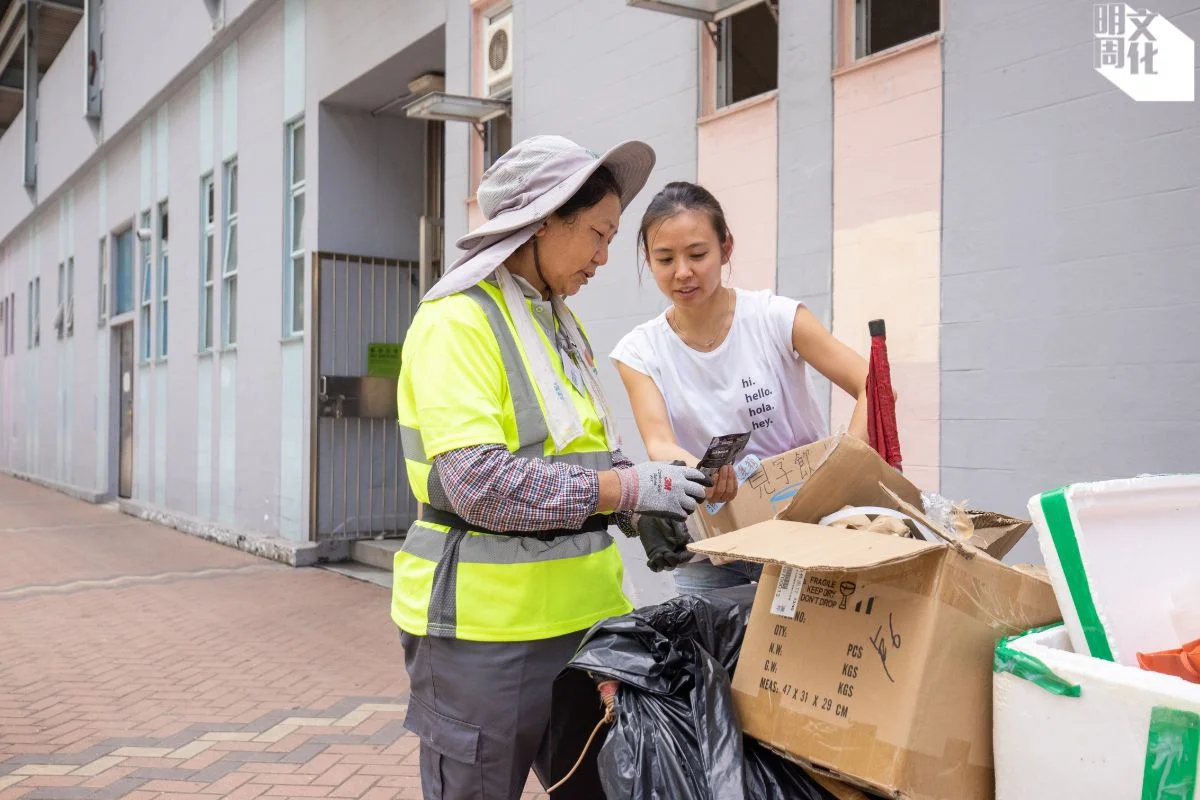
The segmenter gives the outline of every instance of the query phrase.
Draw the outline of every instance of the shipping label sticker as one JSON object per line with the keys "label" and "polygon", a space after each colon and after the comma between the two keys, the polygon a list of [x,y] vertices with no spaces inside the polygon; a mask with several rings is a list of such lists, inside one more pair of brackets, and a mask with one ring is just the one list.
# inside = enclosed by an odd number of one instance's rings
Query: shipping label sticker
{"label": "shipping label sticker", "polygon": [[794,620],[804,582],[805,575],[804,571],[791,566],[784,566],[781,572],[772,603],[770,613]]}

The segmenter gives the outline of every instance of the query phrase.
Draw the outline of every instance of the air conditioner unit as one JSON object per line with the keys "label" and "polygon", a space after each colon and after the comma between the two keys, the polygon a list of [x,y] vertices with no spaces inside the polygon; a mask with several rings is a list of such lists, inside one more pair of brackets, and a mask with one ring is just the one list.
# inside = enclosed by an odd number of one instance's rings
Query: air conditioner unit
{"label": "air conditioner unit", "polygon": [[483,56],[486,87],[489,96],[494,96],[505,91],[511,86],[513,67],[513,39],[512,8],[486,21],[483,41]]}

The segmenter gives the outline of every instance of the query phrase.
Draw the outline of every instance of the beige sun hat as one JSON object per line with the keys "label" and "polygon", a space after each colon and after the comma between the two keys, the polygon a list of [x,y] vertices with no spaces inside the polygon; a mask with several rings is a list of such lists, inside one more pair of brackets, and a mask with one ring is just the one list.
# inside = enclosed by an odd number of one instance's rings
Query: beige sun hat
{"label": "beige sun hat", "polygon": [[423,299],[430,300],[460,292],[486,278],[510,255],[534,234],[542,222],[569,200],[601,165],[611,171],[620,190],[621,207],[624,211],[644,186],[656,161],[654,150],[644,142],[633,140],[623,142],[601,154],[588,150],[561,135],[540,135],[518,142],[485,172],[477,192],[477,201],[486,221],[458,240],[456,246],[465,251]]}

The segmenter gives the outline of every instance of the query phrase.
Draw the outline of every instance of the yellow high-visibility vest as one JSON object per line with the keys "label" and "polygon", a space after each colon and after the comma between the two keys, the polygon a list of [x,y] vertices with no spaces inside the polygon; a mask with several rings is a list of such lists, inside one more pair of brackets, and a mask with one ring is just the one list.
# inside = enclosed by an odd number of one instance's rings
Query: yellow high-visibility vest
{"label": "yellow high-visibility vest", "polygon": [[[431,509],[453,512],[436,466],[436,456],[454,449],[486,444],[502,444],[517,455],[602,470],[612,468],[610,445],[602,422],[587,394],[569,390],[585,430],[560,453],[554,453],[541,399],[531,377],[530,366],[498,287],[485,281],[463,292],[420,305],[405,339],[398,389],[398,416],[409,486],[417,500]],[[479,641],[529,641],[585,630],[599,620],[629,612],[632,608],[622,589],[623,565],[613,539],[603,528],[551,538],[486,533],[419,520],[410,527],[403,548],[395,554],[391,617],[407,633]],[[555,318],[548,302],[529,300],[542,346],[547,348],[564,387],[570,387],[554,342]]]}

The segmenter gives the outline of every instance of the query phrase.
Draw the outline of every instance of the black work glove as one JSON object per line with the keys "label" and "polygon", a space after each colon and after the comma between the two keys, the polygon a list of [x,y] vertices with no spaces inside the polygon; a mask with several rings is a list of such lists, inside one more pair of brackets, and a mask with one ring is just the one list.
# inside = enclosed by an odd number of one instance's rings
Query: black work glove
{"label": "black work glove", "polygon": [[636,525],[642,545],[647,555],[647,565],[652,572],[668,571],[689,560],[692,554],[686,548],[692,540],[684,523],[666,519],[641,515]]}

